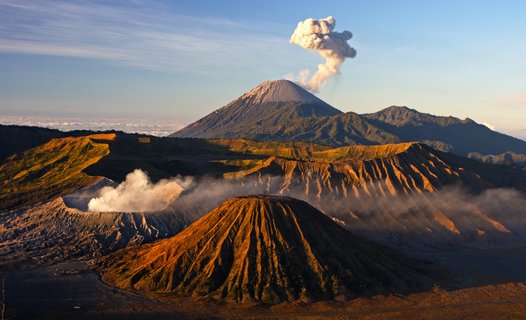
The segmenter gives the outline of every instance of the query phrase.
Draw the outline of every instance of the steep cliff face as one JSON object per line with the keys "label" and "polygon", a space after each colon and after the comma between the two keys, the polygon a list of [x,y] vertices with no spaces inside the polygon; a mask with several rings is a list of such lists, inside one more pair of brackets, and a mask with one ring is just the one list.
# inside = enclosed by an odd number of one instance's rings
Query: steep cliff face
{"label": "steep cliff face", "polygon": [[423,274],[421,263],[400,256],[382,247],[355,237],[309,204],[292,198],[271,196],[233,197],[174,237],[146,246],[126,248],[103,260],[103,278],[121,287],[189,296],[209,296],[219,300],[238,302],[261,302],[273,304],[283,301],[330,299],[337,297],[352,297],[364,294],[395,291],[402,292],[425,288],[433,282]]}
{"label": "steep cliff face", "polygon": [[307,195],[319,197],[341,197],[357,199],[370,196],[400,195],[415,192],[432,192],[446,185],[464,182],[474,190],[492,186],[491,182],[483,179],[474,172],[453,166],[444,161],[436,151],[424,145],[413,143],[365,147],[364,146],[348,147],[315,152],[304,159],[290,159],[279,157],[271,157],[261,161],[252,168],[245,171],[229,174],[236,177],[255,175],[271,175],[271,184],[275,185],[272,179],[278,179],[280,183],[279,193],[288,192],[292,187],[295,192],[301,192]]}

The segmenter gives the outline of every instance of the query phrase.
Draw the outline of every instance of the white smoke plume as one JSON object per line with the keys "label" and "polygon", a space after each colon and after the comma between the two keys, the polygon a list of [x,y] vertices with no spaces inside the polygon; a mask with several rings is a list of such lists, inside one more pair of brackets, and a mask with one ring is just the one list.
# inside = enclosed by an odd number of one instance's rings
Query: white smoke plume
{"label": "white smoke plume", "polygon": [[318,92],[320,87],[324,85],[328,78],[340,72],[340,67],[346,58],[354,58],[357,54],[356,50],[349,45],[347,41],[351,39],[353,35],[350,31],[337,32],[333,31],[337,21],[331,16],[324,19],[314,19],[310,18],[303,21],[299,22],[293,34],[290,39],[290,43],[298,45],[306,49],[314,50],[320,54],[325,59],[325,63],[319,64],[316,72],[309,78],[310,73],[309,70],[305,70],[300,73],[296,80],[305,88],[313,92]]}
{"label": "white smoke plume", "polygon": [[88,210],[94,212],[112,212],[116,211],[123,212],[135,212],[158,211],[164,209],[179,196],[184,189],[175,179],[167,180],[162,180],[154,184],[150,180],[146,173],[139,169],[137,169],[127,175],[125,181],[115,187],[107,186],[100,189],[98,197],[92,198],[88,204]]}

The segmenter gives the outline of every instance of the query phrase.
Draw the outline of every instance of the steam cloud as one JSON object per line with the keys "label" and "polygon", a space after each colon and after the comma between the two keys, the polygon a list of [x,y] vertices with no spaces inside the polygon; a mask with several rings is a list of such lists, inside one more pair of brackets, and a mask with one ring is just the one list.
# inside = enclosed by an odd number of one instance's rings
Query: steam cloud
{"label": "steam cloud", "polygon": [[99,196],[91,199],[88,204],[88,210],[94,212],[114,211],[131,212],[156,211],[165,209],[183,191],[183,187],[175,180],[162,180],[155,184],[152,183],[146,173],[137,169],[127,175],[125,181],[116,187],[107,186],[100,189]]}
{"label": "steam cloud", "polygon": [[357,54],[356,50],[349,45],[347,41],[351,39],[353,35],[350,31],[334,32],[333,30],[337,21],[331,16],[324,19],[314,19],[310,18],[303,21],[299,22],[290,40],[290,43],[298,45],[306,49],[315,50],[326,60],[324,64],[319,64],[316,72],[309,79],[310,71],[304,69],[296,80],[305,88],[313,92],[318,92],[320,87],[325,84],[326,80],[330,77],[340,72],[340,67],[346,58],[354,58]]}
{"label": "steam cloud", "polygon": [[[173,210],[196,220],[226,200],[234,196],[253,194],[273,194],[289,196],[307,201],[354,232],[386,244],[393,244],[392,234],[396,234],[401,242],[410,243],[417,234],[421,244],[426,243],[433,245],[437,242],[457,241],[459,237],[473,237],[474,230],[487,233],[490,237],[509,236],[508,230],[515,236],[522,236],[526,227],[526,196],[523,192],[511,189],[490,189],[478,194],[474,194],[457,186],[443,188],[434,193],[385,194],[369,195],[364,191],[359,196],[345,195],[325,187],[313,180],[308,183],[297,181],[285,187],[283,177],[270,175],[247,176],[237,180],[220,179],[211,177],[178,177],[152,184],[147,175],[142,170],[135,170],[127,176],[125,181],[115,187],[104,187],[98,190],[96,197],[91,196],[88,205],[89,211],[110,211],[125,212]],[[362,190],[375,190],[380,182],[366,186]],[[463,235],[457,235],[455,229]]]}

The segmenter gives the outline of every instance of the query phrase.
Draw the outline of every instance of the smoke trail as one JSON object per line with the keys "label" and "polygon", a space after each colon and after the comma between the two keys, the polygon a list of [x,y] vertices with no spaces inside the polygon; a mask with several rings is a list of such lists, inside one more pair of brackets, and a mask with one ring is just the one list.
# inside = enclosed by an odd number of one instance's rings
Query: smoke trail
{"label": "smoke trail", "polygon": [[309,80],[309,71],[305,70],[300,73],[297,81],[305,88],[313,92],[318,92],[320,87],[324,84],[329,77],[339,73],[341,65],[346,58],[354,58],[357,52],[354,48],[350,47],[347,41],[351,39],[353,35],[350,31],[334,32],[333,30],[337,21],[331,16],[324,19],[314,19],[310,18],[303,21],[299,22],[290,40],[290,43],[298,45],[306,49],[316,50],[326,60],[324,64],[319,64],[317,70]]}

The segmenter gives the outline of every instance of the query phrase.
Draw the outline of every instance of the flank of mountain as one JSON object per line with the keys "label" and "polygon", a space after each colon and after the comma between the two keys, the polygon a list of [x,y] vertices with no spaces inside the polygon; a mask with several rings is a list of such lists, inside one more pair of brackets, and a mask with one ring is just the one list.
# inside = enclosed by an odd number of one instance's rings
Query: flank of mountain
{"label": "flank of mountain", "polygon": [[377,197],[388,195],[394,196],[417,192],[433,192],[447,186],[460,185],[473,192],[479,192],[489,188],[511,187],[526,191],[526,174],[520,170],[512,168],[481,163],[474,160],[439,151],[419,142],[367,146],[350,146],[337,148],[312,150],[308,153],[298,154],[294,157],[284,157],[267,152],[268,157],[252,162],[250,167],[240,171],[226,173],[224,177],[237,178],[245,176],[268,176],[269,182],[278,187],[280,193],[286,192],[290,187],[297,192],[314,197],[355,197],[359,199],[372,196]]}
{"label": "flank of mountain", "polygon": [[463,120],[453,117],[442,117],[419,112],[415,110],[405,107],[392,106],[375,113],[361,115],[374,125],[398,137],[402,141],[429,141],[431,145],[435,144],[443,144],[451,146],[451,151],[457,154],[466,156],[469,152],[478,152],[484,154],[498,154],[510,151],[518,153],[526,154],[526,142],[510,136],[493,131],[487,127],[467,118]]}
{"label": "flank of mountain", "polygon": [[220,301],[275,304],[284,301],[311,301],[392,292],[409,292],[429,287],[432,282],[424,273],[421,263],[401,256],[385,248],[354,236],[313,207],[303,201],[288,197],[266,196],[246,196],[231,198],[174,237],[147,245],[126,248],[100,260],[103,279],[120,287],[181,296],[206,296]]}
{"label": "flank of mountain", "polygon": [[[7,226],[0,229],[0,270],[4,267],[13,268],[42,265],[48,265],[73,258],[90,258],[99,257],[128,245],[149,242],[175,235],[196,219],[175,208],[169,207],[161,211],[147,212],[94,212],[82,211],[70,206],[71,194],[50,201],[9,215],[0,216],[0,225]],[[105,183],[104,179],[89,188],[99,187]],[[79,193],[84,193],[88,189],[81,189]]]}
{"label": "flank of mountain", "polygon": [[501,154],[491,155],[484,155],[480,153],[476,152],[471,152],[468,154],[468,158],[475,159],[481,161],[485,163],[503,165],[523,167],[526,167],[526,154],[520,154],[512,152],[506,152]]}

